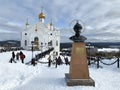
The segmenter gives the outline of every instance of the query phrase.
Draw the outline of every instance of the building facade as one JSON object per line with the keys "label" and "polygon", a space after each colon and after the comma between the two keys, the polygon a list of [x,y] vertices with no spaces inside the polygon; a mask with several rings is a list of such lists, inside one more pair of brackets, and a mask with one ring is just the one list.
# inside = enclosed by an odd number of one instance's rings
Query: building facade
{"label": "building facade", "polygon": [[26,25],[26,29],[22,32],[21,39],[21,47],[26,50],[31,50],[31,47],[33,44],[34,50],[39,50],[43,52],[44,51],[48,50],[50,48],[54,48],[54,53],[56,53],[56,55],[59,55],[60,47],[60,31],[59,31],[55,29],[52,20],[49,25],[46,25],[44,22],[46,18],[44,13],[43,13],[41,9],[41,12],[38,17],[39,17],[39,22],[32,26],[29,26],[29,23],[27,19]]}

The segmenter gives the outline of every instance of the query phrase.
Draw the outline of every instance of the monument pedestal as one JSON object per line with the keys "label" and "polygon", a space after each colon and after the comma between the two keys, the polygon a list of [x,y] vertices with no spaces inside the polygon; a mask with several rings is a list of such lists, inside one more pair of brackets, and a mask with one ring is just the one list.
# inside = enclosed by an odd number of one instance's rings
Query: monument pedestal
{"label": "monument pedestal", "polygon": [[72,46],[71,60],[70,65],[70,69],[69,74],[65,74],[66,82],[68,86],[70,86],[83,85],[88,86],[95,86],[95,84],[94,80],[89,77],[89,73],[87,59],[86,50],[85,43],[83,42],[74,42]]}
{"label": "monument pedestal", "polygon": [[68,86],[80,86],[78,85],[83,86],[95,86],[95,83],[93,79],[92,78],[86,79],[71,79],[69,74],[67,72],[65,75],[65,79]]}

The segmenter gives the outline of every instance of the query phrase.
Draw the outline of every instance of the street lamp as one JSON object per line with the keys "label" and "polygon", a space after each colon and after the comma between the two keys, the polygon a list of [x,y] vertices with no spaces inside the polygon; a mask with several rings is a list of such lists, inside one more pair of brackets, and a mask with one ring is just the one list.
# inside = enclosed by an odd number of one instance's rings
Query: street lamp
{"label": "street lamp", "polygon": [[90,65],[91,56],[90,53],[91,55],[90,50],[90,45],[91,45],[89,41],[88,47],[89,45],[88,50],[89,54],[88,65]]}
{"label": "street lamp", "polygon": [[41,52],[42,54],[43,43],[41,41]]}
{"label": "street lamp", "polygon": [[31,49],[32,53],[32,60],[33,58],[33,53],[34,49],[33,44],[34,46],[34,41],[31,41],[31,45],[32,45]]}

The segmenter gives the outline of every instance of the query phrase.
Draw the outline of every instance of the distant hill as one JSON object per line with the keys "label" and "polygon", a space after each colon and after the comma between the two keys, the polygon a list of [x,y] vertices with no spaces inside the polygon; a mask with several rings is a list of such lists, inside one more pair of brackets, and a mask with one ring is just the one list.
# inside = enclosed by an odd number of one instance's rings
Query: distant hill
{"label": "distant hill", "polygon": [[[91,47],[92,46],[94,46],[100,48],[106,48],[115,47],[120,48],[120,42],[90,42]],[[61,43],[60,46],[60,48],[68,48],[72,47],[72,43]],[[86,42],[86,46],[87,45],[90,43],[88,42]]]}
{"label": "distant hill", "polygon": [[8,46],[9,45],[13,47],[20,47],[20,41],[12,40],[7,40],[5,41],[0,41],[0,46]]}
{"label": "distant hill", "polygon": [[[91,47],[92,46],[94,46],[100,48],[104,48],[115,47],[120,48],[120,42],[90,42]],[[16,47],[20,47],[20,41],[14,40],[7,40],[5,41],[0,41],[0,46],[10,45],[11,46]],[[72,43],[60,43],[60,48],[71,48],[72,47]],[[90,43],[88,42],[86,42],[86,46],[87,45]]]}
{"label": "distant hill", "polygon": [[[95,43],[91,43],[91,45],[99,48],[104,48],[115,47],[120,48],[120,42],[93,42]],[[88,44],[88,43],[87,42],[87,44]]]}

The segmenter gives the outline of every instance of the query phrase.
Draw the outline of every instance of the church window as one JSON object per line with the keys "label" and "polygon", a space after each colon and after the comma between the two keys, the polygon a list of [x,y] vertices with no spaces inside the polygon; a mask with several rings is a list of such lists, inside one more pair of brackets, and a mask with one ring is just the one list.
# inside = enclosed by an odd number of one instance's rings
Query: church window
{"label": "church window", "polygon": [[27,46],[27,40],[25,40],[25,46]]}
{"label": "church window", "polygon": [[58,55],[58,52],[56,52],[56,55]]}
{"label": "church window", "polygon": [[56,41],[56,46],[58,46],[58,41]]}
{"label": "church window", "polygon": [[36,37],[35,36],[34,41],[38,42],[38,37]]}
{"label": "church window", "polygon": [[48,41],[48,45],[51,46],[52,46],[52,39],[49,43]]}
{"label": "church window", "polygon": [[24,34],[27,35],[27,33]]}
{"label": "church window", "polygon": [[51,39],[51,45],[52,47],[52,43],[53,43]]}

